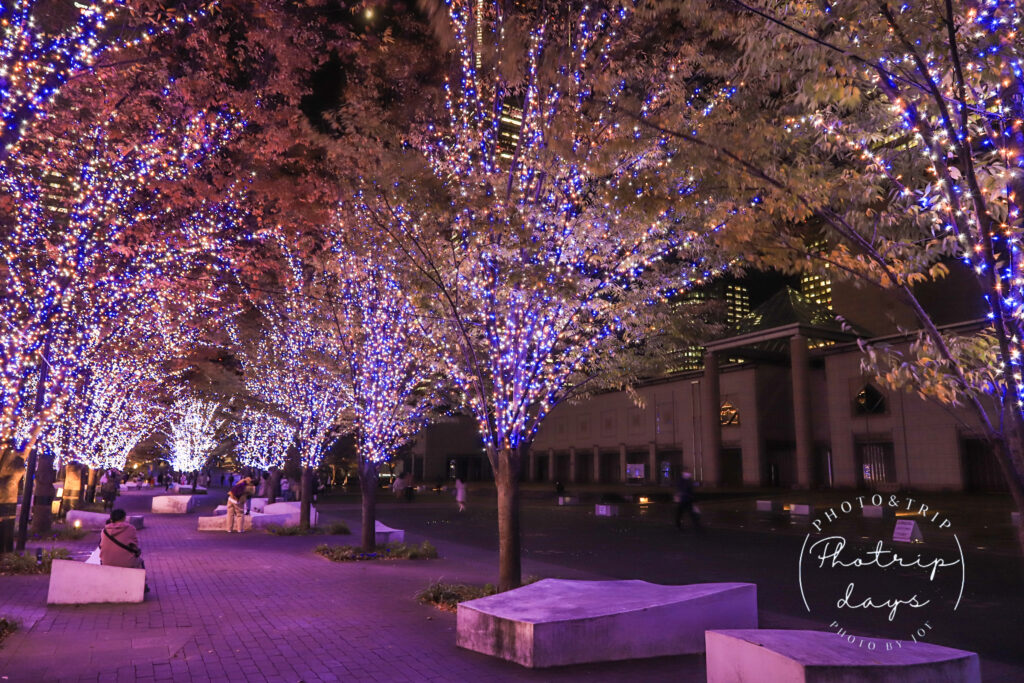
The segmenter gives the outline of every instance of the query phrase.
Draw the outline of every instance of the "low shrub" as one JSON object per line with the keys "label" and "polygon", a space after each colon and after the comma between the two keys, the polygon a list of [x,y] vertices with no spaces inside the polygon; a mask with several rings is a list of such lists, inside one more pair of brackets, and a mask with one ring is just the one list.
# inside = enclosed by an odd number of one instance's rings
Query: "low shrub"
{"label": "low shrub", "polygon": [[417,600],[422,603],[432,605],[444,611],[455,612],[459,603],[496,594],[497,590],[493,584],[487,584],[483,586],[446,583],[438,581],[431,584],[416,595]]}
{"label": "low shrub", "polygon": [[336,562],[373,560],[424,559],[434,559],[438,557],[438,553],[435,547],[426,540],[421,545],[400,543],[393,543],[380,546],[373,552],[364,552],[361,548],[353,546],[334,546],[326,544],[319,545],[315,550],[317,554]]}
{"label": "low shrub", "polygon": [[90,533],[85,529],[78,527],[63,525],[56,525],[52,530],[52,538],[56,540],[79,540],[87,536]]}
{"label": "low shrub", "polygon": [[351,531],[347,524],[343,521],[337,521],[329,524],[325,532],[330,535],[346,535],[351,534]]}
{"label": "low shrub", "polygon": [[66,548],[54,548],[49,550],[44,550],[41,557],[41,562],[37,563],[35,554],[29,553],[22,555],[15,553],[8,553],[0,554],[0,575],[50,574],[53,559],[67,559],[70,555]]}
{"label": "low shrub", "polygon": [[292,536],[315,535],[325,533],[318,527],[311,527],[307,529],[303,529],[298,526],[269,525],[265,528],[270,533],[281,536]]}

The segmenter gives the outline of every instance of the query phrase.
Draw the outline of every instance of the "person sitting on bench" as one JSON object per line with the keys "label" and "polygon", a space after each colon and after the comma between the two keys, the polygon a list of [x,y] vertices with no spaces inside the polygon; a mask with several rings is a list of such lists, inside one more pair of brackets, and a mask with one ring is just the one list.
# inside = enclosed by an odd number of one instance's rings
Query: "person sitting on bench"
{"label": "person sitting on bench", "polygon": [[142,568],[142,564],[137,531],[133,526],[126,521],[126,512],[122,509],[113,509],[109,521],[104,528],[100,540],[100,565],[116,566],[130,568]]}

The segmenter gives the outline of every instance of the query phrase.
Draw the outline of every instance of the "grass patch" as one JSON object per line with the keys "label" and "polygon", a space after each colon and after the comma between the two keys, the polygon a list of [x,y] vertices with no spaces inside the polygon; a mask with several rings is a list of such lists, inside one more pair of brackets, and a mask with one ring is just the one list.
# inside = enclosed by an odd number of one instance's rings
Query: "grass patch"
{"label": "grass patch", "polygon": [[327,526],[326,533],[332,535],[347,535],[352,533],[348,525],[343,521],[336,521]]}
{"label": "grass patch", "polygon": [[373,560],[426,559],[434,559],[438,557],[438,553],[435,547],[425,540],[421,545],[400,543],[393,543],[378,547],[376,551],[368,553],[364,552],[361,548],[353,546],[334,546],[326,544],[322,544],[316,547],[315,552],[320,555],[332,561],[339,562]]}
{"label": "grass patch", "polygon": [[497,594],[497,588],[492,584],[487,584],[483,586],[447,583],[436,581],[418,593],[416,597],[420,603],[432,605],[444,611],[456,612],[458,603]]}
{"label": "grass patch", "polygon": [[303,529],[297,526],[267,525],[266,530],[270,533],[281,536],[296,536],[315,535],[324,533],[322,529],[318,527],[311,527],[307,529]]}
{"label": "grass patch", "polygon": [[0,645],[5,638],[15,632],[18,626],[16,622],[7,618],[0,617]]}
{"label": "grass patch", "polygon": [[0,554],[0,575],[16,575],[49,574],[53,559],[67,559],[70,555],[67,549],[61,548],[48,549],[42,552],[42,562],[37,564],[35,554],[20,555],[15,553],[8,553]]}
{"label": "grass patch", "polygon": [[[430,605],[447,612],[456,612],[458,603],[466,601],[486,597],[497,593],[497,588],[493,584],[477,585],[445,583],[440,581],[436,581],[418,593],[416,597],[419,602]],[[540,577],[531,575],[524,579],[523,585],[528,585],[540,581]]]}
{"label": "grass patch", "polygon": [[86,529],[65,525],[55,525],[52,531],[52,538],[56,540],[79,540],[86,537],[90,533]]}
{"label": "grass patch", "polygon": [[344,535],[351,534],[350,527],[343,521],[339,521],[332,523],[325,527],[314,526],[304,530],[297,526],[267,525],[266,530],[270,533],[281,536],[299,536],[325,534],[332,535]]}

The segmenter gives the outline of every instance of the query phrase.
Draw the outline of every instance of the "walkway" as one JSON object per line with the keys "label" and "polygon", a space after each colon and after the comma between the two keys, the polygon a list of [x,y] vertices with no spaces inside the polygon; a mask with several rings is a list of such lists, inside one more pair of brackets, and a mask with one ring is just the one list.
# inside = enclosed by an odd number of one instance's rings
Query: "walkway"
{"label": "walkway", "polygon": [[[196,532],[196,515],[147,515],[141,538],[152,592],[141,605],[45,606],[48,577],[0,577],[0,615],[21,618],[23,627],[0,646],[0,681],[337,681],[470,681],[570,680],[609,681],[635,679],[654,681],[703,680],[703,657],[678,657],[534,671],[454,647],[455,616],[416,603],[414,594],[435,579],[480,583],[492,580],[496,565],[494,553],[446,541],[436,542],[443,558],[435,561],[330,563],[311,551],[321,542],[348,543],[353,536],[280,537],[261,533],[234,535]],[[525,572],[567,578],[599,578],[594,574],[528,561]],[[147,511],[152,493],[132,492],[118,501],[127,510]],[[358,510],[344,505],[345,515],[327,514],[331,518],[343,518],[356,529]],[[97,533],[77,545],[83,551],[97,542]],[[201,509],[210,511],[215,497],[209,495]],[[387,511],[381,510],[382,521],[389,522]],[[409,541],[424,538],[411,533]]]}

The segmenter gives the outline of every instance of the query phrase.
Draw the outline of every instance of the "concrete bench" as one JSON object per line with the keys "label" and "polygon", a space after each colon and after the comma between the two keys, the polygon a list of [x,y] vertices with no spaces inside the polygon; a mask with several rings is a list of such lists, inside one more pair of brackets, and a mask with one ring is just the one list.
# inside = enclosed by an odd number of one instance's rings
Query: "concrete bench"
{"label": "concrete bench", "polygon": [[[228,532],[227,519],[226,515],[218,515],[214,516],[198,516],[198,531],[215,531]],[[253,515],[243,515],[243,531],[251,531],[254,527]],[[237,529],[237,521],[236,523],[236,531]]]}
{"label": "concrete bench", "polygon": [[251,503],[250,508],[252,512],[257,512],[261,513],[265,512],[265,508],[267,504],[268,498],[264,497],[255,497],[251,499]]}
{"label": "concrete bench", "polygon": [[775,683],[916,683],[950,682],[977,683],[981,680],[978,656],[974,653],[925,643],[840,636],[832,632],[801,630],[709,630],[706,635],[707,683],[739,683],[749,681],[771,681]]}
{"label": "concrete bench", "polygon": [[756,500],[756,512],[774,512],[778,510],[778,506],[776,502],[771,500]]}
{"label": "concrete bench", "polygon": [[563,495],[558,497],[558,506],[565,506],[578,504],[579,500],[577,496]]}
{"label": "concrete bench", "polygon": [[206,488],[201,486],[196,487],[194,491],[192,486],[190,485],[173,484],[171,487],[171,491],[177,494],[193,494],[202,495],[208,492]]}
{"label": "concrete bench", "polygon": [[152,499],[152,513],[189,513],[194,510],[196,502],[194,496],[184,495],[166,495],[162,496],[157,496]]}
{"label": "concrete bench", "polygon": [[76,510],[69,510],[66,515],[66,522],[69,527],[76,527],[87,530],[99,530],[103,529],[109,520],[109,514]]}
{"label": "concrete bench", "polygon": [[813,511],[809,504],[791,504],[789,512],[791,517],[809,517]]}
{"label": "concrete bench", "polygon": [[617,517],[619,514],[619,506],[607,504],[595,504],[595,516],[612,517]]}
{"label": "concrete bench", "polygon": [[709,629],[728,628],[727,624],[742,628],[757,628],[756,585],[744,583],[722,583],[668,586],[634,580],[618,581],[584,581],[547,579],[512,591],[460,603],[457,610],[457,646],[535,668],[581,663],[700,653],[705,647],[704,632]]}
{"label": "concrete bench", "polygon": [[[301,511],[301,502],[293,501],[295,502],[281,502],[265,505],[263,510],[263,514],[268,515],[284,515],[294,519],[294,525],[298,525]],[[315,526],[318,522],[318,513],[315,506],[311,506],[310,511],[310,524]]]}
{"label": "concrete bench", "polygon": [[102,565],[66,560],[54,560],[51,569],[47,599],[47,604],[136,603],[144,602],[146,570]]}
{"label": "concrete bench", "polygon": [[385,545],[389,543],[404,543],[404,530],[395,529],[388,526],[379,521],[375,521],[375,545]]}

